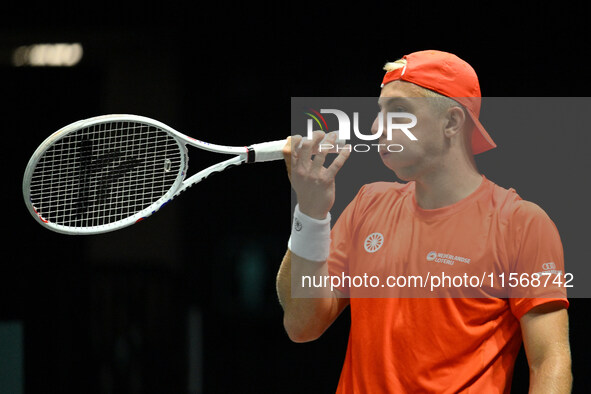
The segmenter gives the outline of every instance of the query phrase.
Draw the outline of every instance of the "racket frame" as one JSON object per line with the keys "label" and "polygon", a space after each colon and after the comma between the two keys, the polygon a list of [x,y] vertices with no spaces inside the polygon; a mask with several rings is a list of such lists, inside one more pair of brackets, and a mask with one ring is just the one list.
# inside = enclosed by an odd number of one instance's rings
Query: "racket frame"
{"label": "racket frame", "polygon": [[[23,196],[28,209],[32,216],[43,226],[53,231],[64,234],[81,235],[98,234],[112,231],[132,225],[152,215],[177,196],[191,186],[201,181],[213,173],[222,171],[231,166],[236,166],[246,162],[257,162],[283,159],[282,148],[287,140],[281,140],[241,147],[237,146],[226,146],[209,143],[195,139],[177,131],[164,123],[144,116],[125,114],[115,114],[113,115],[104,115],[78,121],[64,127],[50,135],[35,151],[27,165],[23,179]],[[33,204],[30,191],[33,172],[45,152],[55,143],[80,129],[107,122],[136,122],[157,127],[163,130],[171,136],[179,146],[181,153],[181,160],[178,174],[173,184],[164,195],[147,207],[123,219],[110,223],[96,226],[80,227],[67,226],[50,222],[39,213]],[[217,153],[234,155],[234,157],[210,166],[185,179],[187,174],[188,164],[188,152],[187,145]]]}

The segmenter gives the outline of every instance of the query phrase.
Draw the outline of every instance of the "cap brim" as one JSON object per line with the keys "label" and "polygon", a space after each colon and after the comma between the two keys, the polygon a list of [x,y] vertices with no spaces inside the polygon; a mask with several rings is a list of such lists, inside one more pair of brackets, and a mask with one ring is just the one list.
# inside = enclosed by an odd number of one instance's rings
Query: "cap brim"
{"label": "cap brim", "polygon": [[485,129],[477,117],[469,110],[467,110],[475,126],[472,137],[472,149],[474,155],[485,152],[494,148],[497,146]]}

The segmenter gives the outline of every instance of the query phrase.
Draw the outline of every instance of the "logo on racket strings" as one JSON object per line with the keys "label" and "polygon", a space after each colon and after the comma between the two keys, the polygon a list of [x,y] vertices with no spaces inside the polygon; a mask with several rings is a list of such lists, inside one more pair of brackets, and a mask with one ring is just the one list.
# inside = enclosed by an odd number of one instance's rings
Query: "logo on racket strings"
{"label": "logo on racket strings", "polygon": [[[93,156],[93,142],[84,136],[78,143],[78,159],[80,163],[80,170],[78,194],[75,199],[75,207],[76,217],[79,218],[91,207],[94,201],[101,203],[106,202],[110,196],[111,185],[130,172],[142,162],[139,158],[133,157],[122,160],[123,153],[119,151],[108,151],[99,155]],[[93,176],[117,162],[118,164],[101,176],[98,180],[94,180]],[[91,199],[91,188],[95,188],[95,199]]]}

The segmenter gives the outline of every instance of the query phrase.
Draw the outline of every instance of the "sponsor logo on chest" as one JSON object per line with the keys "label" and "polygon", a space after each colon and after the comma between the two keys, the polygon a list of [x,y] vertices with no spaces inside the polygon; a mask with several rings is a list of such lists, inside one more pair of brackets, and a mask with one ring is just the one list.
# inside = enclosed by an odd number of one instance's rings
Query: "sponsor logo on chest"
{"label": "sponsor logo on chest", "polygon": [[428,261],[432,261],[437,263],[441,263],[449,265],[453,265],[457,262],[465,263],[466,264],[470,264],[471,260],[472,259],[468,258],[448,253],[443,253],[435,251],[432,251],[427,254],[426,259]]}

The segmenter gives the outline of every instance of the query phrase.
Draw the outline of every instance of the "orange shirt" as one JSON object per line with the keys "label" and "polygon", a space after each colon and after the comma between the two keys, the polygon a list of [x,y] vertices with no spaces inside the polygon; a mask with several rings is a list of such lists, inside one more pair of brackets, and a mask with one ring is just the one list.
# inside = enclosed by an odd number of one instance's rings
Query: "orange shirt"
{"label": "orange shirt", "polygon": [[[521,344],[520,318],[530,309],[549,300],[560,300],[568,307],[565,288],[551,285],[525,288],[527,283],[514,287],[516,278],[509,280],[511,273],[529,277],[534,273],[564,271],[562,246],[556,227],[541,208],[520,198],[514,190],[501,188],[484,177],[481,186],[466,198],[450,206],[431,210],[420,209],[414,197],[414,181],[406,184],[380,182],[364,186],[339,218],[331,233],[331,250],[328,262],[330,275],[343,278],[339,290],[350,298],[351,326],[347,351],[337,393],[382,393],[429,392],[448,393],[465,392],[484,393],[509,392],[514,363]],[[424,278],[443,277],[464,277],[463,283],[450,281],[448,287],[431,288],[432,283],[427,279],[425,289],[417,282],[388,282],[388,277],[420,276]],[[466,284],[466,275],[473,280]]]}

